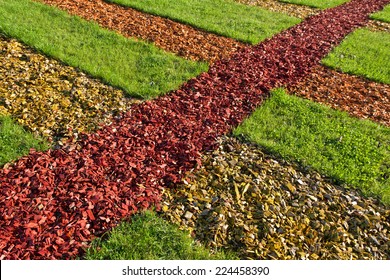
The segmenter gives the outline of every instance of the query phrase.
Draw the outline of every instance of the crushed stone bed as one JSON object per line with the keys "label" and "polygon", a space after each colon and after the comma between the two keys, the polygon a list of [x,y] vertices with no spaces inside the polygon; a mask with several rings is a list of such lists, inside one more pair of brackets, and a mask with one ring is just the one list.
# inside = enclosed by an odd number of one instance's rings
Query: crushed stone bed
{"label": "crushed stone bed", "polygon": [[330,50],[354,29],[365,24],[369,14],[387,4],[390,0],[354,0],[344,5],[324,11],[256,46],[242,49],[227,60],[218,61],[211,66],[209,71],[186,83],[178,90],[160,98],[132,106],[131,110],[120,118],[113,119],[112,125],[104,127],[94,134],[86,135],[79,140],[79,148],[65,148],[42,153],[34,152],[18,161],[13,166],[0,170],[0,210],[3,214],[0,219],[1,234],[0,239],[0,259],[68,259],[83,253],[83,249],[96,236],[100,235],[136,211],[160,205],[162,188],[172,186],[180,181],[186,171],[190,170],[201,162],[200,153],[215,148],[217,137],[227,133],[253,111],[267,96],[270,89],[297,82],[311,71]]}
{"label": "crushed stone bed", "polygon": [[178,188],[165,190],[163,195],[162,216],[166,219],[191,232],[192,236],[213,249],[229,249],[239,254],[239,259],[390,259],[390,208],[383,205],[377,200],[365,197],[355,190],[348,189],[332,184],[330,180],[311,170],[303,169],[298,165],[268,155],[255,145],[242,143],[234,138],[224,137],[220,140],[218,149],[203,156],[203,166],[186,177]]}

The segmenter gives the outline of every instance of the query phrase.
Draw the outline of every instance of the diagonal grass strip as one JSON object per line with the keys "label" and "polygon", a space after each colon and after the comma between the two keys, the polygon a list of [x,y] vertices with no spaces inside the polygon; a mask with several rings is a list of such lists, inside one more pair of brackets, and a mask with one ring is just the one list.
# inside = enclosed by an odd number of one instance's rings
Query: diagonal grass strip
{"label": "diagonal grass strip", "polygon": [[111,31],[101,29],[97,24],[83,20],[75,16],[71,16],[55,8],[28,0],[13,1],[9,0],[0,0],[0,31],[11,37],[16,38],[48,55],[61,60],[70,65],[81,69],[86,72],[126,91],[129,95],[150,98],[174,89],[188,79],[197,75],[201,72],[207,70],[207,64],[188,61],[162,51],[152,45],[133,40],[127,39]]}
{"label": "diagonal grass strip", "polygon": [[173,225],[159,217],[154,212],[146,211],[132,217],[131,223],[122,223],[111,231],[107,239],[100,238],[93,241],[93,245],[87,252],[85,258],[92,260],[189,260],[214,259],[235,259],[238,258],[231,253],[218,252],[213,254],[203,246],[196,244],[187,232],[178,229],[177,225]]}
{"label": "diagonal grass strip", "polygon": [[368,121],[360,120],[350,117],[346,113],[334,110],[310,101],[287,95],[281,89],[273,93],[272,97],[268,100],[234,131],[236,135],[242,135],[270,151],[290,160],[297,160],[305,166],[310,166],[326,175],[333,177],[338,181],[362,189],[365,194],[380,196],[386,203],[390,203],[390,129]]}
{"label": "diagonal grass strip", "polygon": [[127,37],[135,37],[145,41],[152,42],[158,47],[170,52],[191,60],[212,62],[228,57],[239,48],[243,47],[246,45],[235,40],[210,33],[164,18],[148,14],[126,7],[109,3],[102,0],[39,0],[46,4],[55,6],[73,15],[77,15],[85,19],[96,22],[102,27],[113,30]]}
{"label": "diagonal grass strip", "polygon": [[387,5],[383,10],[373,14],[371,16],[372,19],[379,20],[385,22],[389,22],[390,24],[390,5]]}
{"label": "diagonal grass strip", "polygon": [[0,116],[0,167],[7,163],[15,160],[20,157],[29,153],[30,148],[33,148],[37,150],[46,150],[49,145],[42,139],[35,137],[30,133],[26,132],[23,128],[15,123],[10,117],[6,116]]}
{"label": "diagonal grass strip", "polygon": [[303,5],[304,5],[315,8],[319,8],[324,9],[334,7],[342,4],[346,2],[348,2],[348,0],[280,0],[281,2],[294,4]]}
{"label": "diagonal grass strip", "polygon": [[351,34],[322,61],[326,66],[339,69],[344,72],[364,76],[375,81],[390,84],[390,34],[387,32],[375,32],[365,29],[359,29]]}
{"label": "diagonal grass strip", "polygon": [[175,0],[177,1],[163,0],[158,1],[150,0],[139,1],[135,0],[108,0],[111,2],[138,9],[145,12],[169,18],[213,33],[232,38],[248,43],[255,44],[299,22],[299,19],[282,14],[265,10],[258,7],[243,5],[230,0]]}

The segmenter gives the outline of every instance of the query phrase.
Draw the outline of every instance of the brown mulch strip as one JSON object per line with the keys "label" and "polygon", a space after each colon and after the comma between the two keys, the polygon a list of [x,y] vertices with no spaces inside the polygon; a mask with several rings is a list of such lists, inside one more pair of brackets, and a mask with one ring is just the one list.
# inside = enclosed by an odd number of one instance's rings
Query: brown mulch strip
{"label": "brown mulch strip", "polygon": [[288,90],[292,93],[305,98],[328,105],[336,109],[340,109],[346,111],[352,115],[361,118],[367,118],[390,127],[390,85],[377,83],[360,77],[348,74],[340,73],[322,66],[317,66],[312,72],[296,85],[288,86]]}
{"label": "brown mulch strip", "polygon": [[390,23],[380,21],[376,20],[369,20],[367,26],[370,30],[377,31],[383,31],[390,32]]}
{"label": "brown mulch strip", "polygon": [[237,2],[248,5],[252,5],[257,6],[273,11],[287,14],[288,15],[296,17],[303,19],[313,15],[318,14],[321,10],[314,8],[306,6],[301,5],[297,5],[286,3],[280,2],[276,0],[234,0]]}
{"label": "brown mulch strip", "polygon": [[96,22],[103,27],[115,30],[124,36],[133,37],[152,42],[157,46],[167,51],[171,52],[188,59],[207,61],[211,63],[219,59],[228,58],[233,52],[246,45],[233,39],[228,38],[208,33],[194,28],[168,19],[143,13],[136,10],[105,2],[101,0],[38,0],[47,4],[55,6],[70,13]]}
{"label": "brown mulch strip", "polygon": [[162,189],[180,182],[185,173],[201,163],[201,153],[216,147],[216,139],[230,131],[259,106],[266,97],[270,89],[296,82],[309,73],[333,47],[341,42],[346,35],[367,22],[369,14],[388,4],[390,0],[353,0],[346,4],[325,11],[253,47],[243,48],[229,59],[216,62],[204,73],[184,84],[181,88],[162,97],[132,106],[129,112],[118,118],[113,119],[112,125],[103,127],[94,134],[85,135],[79,139],[80,148],[75,149],[65,148],[43,152],[32,152],[9,167],[0,170],[0,229],[0,259],[68,259],[80,255],[89,242],[139,210],[159,206]]}

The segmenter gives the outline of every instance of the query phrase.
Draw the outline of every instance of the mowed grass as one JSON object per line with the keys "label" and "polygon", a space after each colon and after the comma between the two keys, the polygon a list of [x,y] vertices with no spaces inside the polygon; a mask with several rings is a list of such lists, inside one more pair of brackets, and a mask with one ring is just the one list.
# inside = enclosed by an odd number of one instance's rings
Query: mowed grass
{"label": "mowed grass", "polygon": [[361,120],[351,117],[347,113],[334,110],[325,106],[293,96],[286,95],[284,91],[279,89],[274,91],[271,97],[234,131],[235,136],[243,135],[247,139],[256,143],[273,153],[285,158],[299,162],[305,166],[309,166],[336,180],[336,182],[361,189],[367,195],[374,195],[380,197],[385,204],[390,205],[390,129],[367,120]]}
{"label": "mowed grass", "polygon": [[29,153],[30,148],[33,148],[37,150],[45,150],[49,148],[49,144],[43,139],[35,137],[13,121],[10,117],[6,116],[0,116],[0,167],[7,163],[15,160]]}
{"label": "mowed grass", "polygon": [[207,63],[188,61],[165,52],[150,44],[126,38],[114,32],[102,29],[96,24],[68,14],[53,7],[28,0],[0,0],[0,31],[7,36],[15,38],[50,56],[60,60],[72,66],[77,67],[93,76],[98,77],[110,84],[123,89],[130,95],[146,98],[150,98],[177,88],[185,81],[208,69]]}
{"label": "mowed grass", "polygon": [[372,19],[378,20],[386,22],[390,22],[390,5],[387,5],[383,10],[373,14],[371,16]]}
{"label": "mowed grass", "polygon": [[351,0],[278,0],[281,2],[308,6],[316,8],[324,9],[334,7],[350,1]]}
{"label": "mowed grass", "polygon": [[347,36],[341,44],[337,47],[322,61],[326,66],[340,70],[344,72],[363,76],[375,81],[390,84],[390,34],[387,32],[376,32],[365,29],[360,29]]}
{"label": "mowed grass", "polygon": [[85,259],[110,260],[174,260],[178,259],[187,260],[212,259],[236,259],[237,257],[232,253],[227,254],[221,251],[213,254],[203,246],[196,244],[189,234],[180,230],[174,225],[169,223],[156,215],[154,212],[148,211],[133,217],[131,222],[124,222],[112,230],[106,238],[95,239],[91,247],[86,251]]}
{"label": "mowed grass", "polygon": [[230,0],[161,0],[157,1],[153,0],[108,0],[108,1],[137,9],[144,12],[164,17],[196,27],[213,33],[232,38],[248,43],[255,44],[291,26],[300,22],[300,19],[262,9],[258,7],[243,5]]}

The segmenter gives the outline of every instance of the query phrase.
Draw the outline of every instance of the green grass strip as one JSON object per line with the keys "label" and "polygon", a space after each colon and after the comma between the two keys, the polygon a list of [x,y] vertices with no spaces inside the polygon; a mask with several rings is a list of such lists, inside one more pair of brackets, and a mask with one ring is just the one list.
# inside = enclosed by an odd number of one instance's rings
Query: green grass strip
{"label": "green grass strip", "polygon": [[389,22],[390,24],[390,5],[387,5],[383,10],[378,12],[371,15],[371,18],[377,20],[385,22]]}
{"label": "green grass strip", "polygon": [[78,17],[70,15],[53,7],[28,0],[0,0],[0,31],[10,37],[14,37],[46,54],[62,61],[72,66],[77,67],[94,76],[102,79],[109,84],[122,88],[130,95],[150,98],[176,88],[185,81],[207,70],[207,64],[189,61],[183,59],[167,53],[150,44],[126,38],[114,32],[100,28],[96,23],[86,21]]}
{"label": "green grass strip", "polygon": [[363,76],[375,81],[390,84],[390,34],[387,32],[376,32],[365,29],[359,29],[346,37],[344,41],[329,54],[323,61],[326,66],[338,69],[344,72]]}
{"label": "green grass strip", "polygon": [[284,90],[275,90],[270,98],[234,131],[235,136],[241,135],[263,147],[267,150],[285,158],[296,161],[306,166],[310,166],[341,183],[361,189],[365,194],[379,196],[386,204],[390,205],[390,129],[367,120],[362,120],[351,117],[345,112],[337,111],[313,102],[285,94]]}
{"label": "green grass strip", "polygon": [[23,128],[14,122],[10,117],[6,116],[0,116],[0,166],[17,159],[29,153],[30,148],[33,148],[37,150],[45,150],[49,148],[49,144],[45,140],[34,137],[31,133],[26,132]]}
{"label": "green grass strip", "polygon": [[231,253],[226,254],[221,251],[213,254],[203,246],[196,244],[189,234],[178,229],[175,225],[171,224],[159,217],[154,212],[148,211],[133,217],[131,222],[124,222],[112,230],[106,238],[99,238],[94,240],[91,247],[87,251],[85,259],[112,260],[174,260],[178,259],[187,260],[214,259],[236,259],[237,257]]}
{"label": "green grass strip", "polygon": [[137,9],[141,11],[171,19],[180,22],[217,34],[244,42],[255,44],[291,26],[300,22],[300,19],[252,6],[243,5],[230,0],[161,0],[157,1],[153,0],[110,0],[107,2],[112,2]]}
{"label": "green grass strip", "polygon": [[278,0],[281,2],[290,3],[292,4],[303,5],[316,8],[325,9],[333,7],[340,5],[349,1],[350,0]]}

